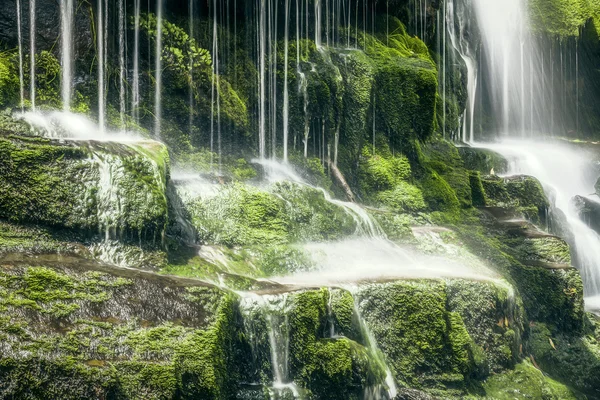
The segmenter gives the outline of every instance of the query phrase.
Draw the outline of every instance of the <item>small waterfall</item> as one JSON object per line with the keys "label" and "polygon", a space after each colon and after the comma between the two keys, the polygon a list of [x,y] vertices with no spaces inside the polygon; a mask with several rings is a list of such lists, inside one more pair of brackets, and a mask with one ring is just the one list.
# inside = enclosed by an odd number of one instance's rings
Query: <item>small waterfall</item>
{"label": "small waterfall", "polygon": [[271,399],[287,398],[290,394],[296,399],[302,398],[299,388],[291,379],[289,375],[289,327],[288,316],[290,304],[289,294],[260,296],[255,294],[243,293],[241,308],[244,315],[245,327],[255,357],[262,357],[261,350],[265,345],[261,332],[264,328],[255,325],[264,319],[268,342],[269,359],[271,366],[272,381],[268,389]]}
{"label": "small waterfall", "polygon": [[[193,132],[194,116],[194,89],[193,91],[194,84],[193,75],[194,74],[190,73],[189,80],[190,78],[189,87],[189,132]],[[194,0],[190,0],[188,5],[189,11],[189,36],[191,40],[195,39],[194,32],[194,16],[195,18],[194,9]],[[189,68],[191,72],[193,70],[193,59],[194,58],[190,57],[190,63]]]}
{"label": "small waterfall", "polygon": [[370,351],[371,355],[375,357],[377,363],[383,367],[386,375],[385,380],[385,387],[380,387],[373,388],[365,394],[366,400],[379,400],[381,397],[380,393],[386,390],[390,400],[394,400],[398,392],[393,375],[385,359],[384,355],[378,346],[375,338],[366,321],[360,311],[356,293],[357,291],[355,287],[349,289],[355,299],[354,306],[354,312],[358,319],[361,331],[367,342],[366,345]]}
{"label": "small waterfall", "polygon": [[259,157],[264,160],[266,153],[266,71],[266,65],[265,60],[267,51],[266,47],[267,45],[267,34],[266,30],[267,28],[266,22],[267,16],[266,2],[270,0],[260,0],[260,9],[257,30],[259,37],[259,91],[258,95],[260,100],[259,105]]}
{"label": "small waterfall", "polygon": [[210,138],[211,160],[211,166],[214,165],[213,155],[215,150],[214,146],[215,130],[215,116],[216,118],[217,140],[217,144],[219,171],[221,170],[221,131],[220,108],[219,63],[219,41],[218,34],[217,1],[213,0],[213,49],[212,47],[213,66],[211,88],[211,134]]}
{"label": "small waterfall", "polygon": [[127,79],[126,74],[126,64],[125,55],[126,51],[125,26],[125,13],[124,4],[125,0],[118,0],[119,45],[119,104],[120,120],[121,128],[125,126],[126,99],[125,88],[125,83]]}
{"label": "small waterfall", "polygon": [[136,124],[139,124],[140,89],[140,84],[139,77],[140,73],[139,69],[140,37],[140,27],[139,29],[140,22],[141,4],[141,0],[134,0],[134,48],[133,63],[132,106],[132,114]]}
{"label": "small waterfall", "polygon": [[20,106],[22,113],[24,110],[24,71],[23,40],[22,31],[21,0],[16,0],[17,22],[18,37],[19,57],[19,72],[20,94]]}
{"label": "small waterfall", "polygon": [[105,38],[105,31],[104,4],[103,0],[98,0],[97,15],[97,45],[98,53],[97,57],[98,61],[98,112],[99,128],[101,133],[105,132],[106,125],[105,121],[106,111],[105,78],[106,70],[105,72],[106,51],[105,47],[106,43]]}
{"label": "small waterfall", "polygon": [[[476,61],[476,52],[471,48],[472,46],[468,39],[467,34],[469,18],[467,14],[470,10],[471,4],[467,5],[459,1],[456,6],[454,0],[448,0],[445,6],[447,10],[445,13],[447,18],[446,25],[452,46],[462,58],[467,68],[467,77],[468,107],[463,116],[462,133],[462,138],[463,142],[472,142],[474,139],[474,124],[475,106],[477,91],[478,67]],[[445,84],[445,70],[444,72],[444,94],[444,98],[446,93]],[[444,44],[444,53],[445,51],[445,42]]]}
{"label": "small waterfall", "polygon": [[62,86],[62,94],[63,108],[66,112],[70,111],[72,95],[73,69],[73,25],[74,7],[73,0],[63,0],[60,2],[61,24],[61,58],[62,78],[61,82]]}
{"label": "small waterfall", "polygon": [[288,163],[288,145],[289,123],[289,98],[288,79],[289,57],[289,29],[290,7],[290,0],[285,0],[285,17],[284,58],[284,90],[283,94],[284,98],[283,109],[283,159],[284,163]]}
{"label": "small waterfall", "polygon": [[155,79],[156,83],[155,92],[155,119],[154,136],[159,139],[161,134],[162,112],[162,57],[163,27],[163,0],[157,0],[157,33],[155,55]]}
{"label": "small waterfall", "polygon": [[30,0],[30,43],[30,95],[31,107],[35,112],[36,106],[36,62],[35,58],[36,50],[36,42],[35,38],[36,34],[36,0]]}
{"label": "small waterfall", "polygon": [[583,196],[591,201],[598,202],[595,196],[586,197],[595,192],[594,185],[599,174],[590,174],[594,169],[594,162],[583,152],[570,148],[565,144],[545,143],[516,140],[506,140],[498,144],[486,144],[481,146],[498,152],[506,157],[510,162],[509,174],[526,174],[538,178],[542,183],[549,197],[554,199],[554,206],[566,216],[566,220],[573,236],[571,245],[575,253],[574,264],[580,269],[584,283],[584,291],[587,298],[600,295],[600,235],[583,222],[571,200],[576,196]]}

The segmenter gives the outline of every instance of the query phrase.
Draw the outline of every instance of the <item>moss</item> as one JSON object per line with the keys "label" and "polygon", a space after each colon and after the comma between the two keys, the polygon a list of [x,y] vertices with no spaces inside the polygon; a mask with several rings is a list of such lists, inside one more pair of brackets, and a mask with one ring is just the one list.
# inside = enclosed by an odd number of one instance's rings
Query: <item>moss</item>
{"label": "moss", "polygon": [[459,394],[472,367],[469,336],[457,315],[449,314],[446,309],[446,288],[444,282],[430,281],[411,281],[386,284],[373,284],[361,289],[358,295],[360,299],[360,311],[365,318],[397,381],[403,386],[417,388],[444,388],[450,391],[456,390]]}
{"label": "moss", "polygon": [[[41,393],[61,398],[80,398],[88,393],[103,393],[120,398],[230,398],[235,392],[243,370],[237,349],[245,347],[239,331],[236,297],[211,287],[182,287],[165,280],[137,276],[130,280],[115,275],[93,271],[83,273],[67,268],[33,268],[13,267],[4,269],[0,278],[0,289],[5,300],[0,304],[0,335],[3,339],[4,349],[0,362],[0,395],[9,397],[32,398]],[[156,304],[151,307],[144,291],[155,293]],[[170,311],[162,306],[162,302],[178,305]],[[131,319],[123,317],[137,308]]]}
{"label": "moss", "polygon": [[[349,334],[356,333],[356,324],[352,297],[348,292],[337,290],[331,293],[325,289],[302,292],[294,295],[289,314],[289,332],[290,370],[295,382],[299,383],[317,398],[326,397],[334,399],[361,399],[365,390],[383,382],[384,376],[383,370],[369,350],[358,343],[347,338],[327,339],[323,338],[326,328],[329,311],[332,313],[334,321]],[[331,309],[328,310],[328,298],[331,298]]]}
{"label": "moss", "polygon": [[449,184],[435,172],[432,172],[422,179],[419,183],[424,199],[430,210],[434,211],[451,212],[458,210],[460,204],[456,194]]}
{"label": "moss", "polygon": [[479,171],[469,171],[469,182],[471,189],[471,197],[473,206],[478,207],[485,206],[486,202],[485,190],[484,190]]}
{"label": "moss", "polygon": [[535,223],[546,221],[545,220],[549,204],[540,182],[536,178],[525,176],[518,176],[507,178],[502,178],[495,176],[487,176],[482,179],[482,183],[486,197],[486,205],[494,207],[504,208],[518,213]]}
{"label": "moss", "polygon": [[[539,323],[531,325],[530,340],[527,347],[527,351],[540,368],[555,378],[570,385],[591,397],[598,397],[598,379],[600,368],[600,348],[598,344],[598,337],[593,330],[588,331],[586,335],[582,336],[559,332],[547,325]],[[594,326],[592,322],[592,330]]]}
{"label": "moss", "polygon": [[424,146],[423,150],[425,157],[425,166],[436,172],[440,177],[444,179],[453,190],[462,208],[468,208],[472,206],[472,189],[470,183],[469,174],[465,167],[456,147],[452,143],[439,139],[431,142]]}
{"label": "moss", "polygon": [[426,210],[426,205],[421,190],[415,186],[405,182],[401,182],[392,190],[379,193],[377,197],[380,203],[386,206],[393,211],[400,213],[405,212],[416,212]]}
{"label": "moss", "polygon": [[524,330],[524,312],[518,298],[515,298],[511,288],[492,283],[472,282],[461,280],[453,280],[448,283],[448,305],[449,309],[460,315],[468,333],[473,340],[472,349],[474,356],[479,355],[479,359],[473,358],[476,365],[475,373],[478,378],[484,378],[490,373],[497,373],[506,368],[512,368],[519,356],[519,348],[521,341],[521,335]]}
{"label": "moss", "polygon": [[493,175],[492,171],[497,174],[502,174],[508,172],[508,161],[501,155],[491,150],[479,148],[467,147],[460,147],[457,149],[464,162],[466,168],[479,172],[483,175]]}
{"label": "moss", "polygon": [[56,228],[65,228],[74,230],[86,237],[93,236],[100,230],[109,232],[110,236],[125,239],[146,237],[159,243],[167,222],[166,182],[168,171],[168,159],[165,147],[157,144],[122,145],[116,144],[64,144],[44,139],[28,140],[22,137],[0,138],[0,217],[16,223],[34,223]]}
{"label": "moss", "polygon": [[[457,227],[456,229],[463,243],[475,254],[484,259],[489,260],[496,269],[514,284],[522,298],[528,317],[533,320],[546,321],[557,325],[562,330],[577,332],[581,330],[583,321],[583,289],[581,277],[576,269],[549,269],[544,266],[524,265],[513,256],[514,242],[503,243],[502,231],[498,232],[498,227],[493,221],[479,220],[484,227],[471,226]],[[490,228],[485,228],[486,224],[491,224]]]}
{"label": "moss", "polygon": [[486,380],[483,385],[484,397],[492,399],[545,399],[549,400],[570,399],[580,399],[581,397],[566,386],[544,375],[544,373],[536,368],[529,361],[525,361],[516,365],[515,369],[498,375],[493,376]]}
{"label": "moss", "polygon": [[533,29],[538,32],[545,33],[563,38],[570,37],[579,37],[581,29],[588,20],[593,19],[597,20],[600,14],[600,3],[595,0],[553,0],[545,1],[537,0],[531,2],[529,6]]}
{"label": "moss", "polygon": [[19,85],[18,74],[15,70],[15,68],[11,58],[12,58],[10,53],[5,52],[0,54],[0,106],[5,107],[18,102],[19,93]]}

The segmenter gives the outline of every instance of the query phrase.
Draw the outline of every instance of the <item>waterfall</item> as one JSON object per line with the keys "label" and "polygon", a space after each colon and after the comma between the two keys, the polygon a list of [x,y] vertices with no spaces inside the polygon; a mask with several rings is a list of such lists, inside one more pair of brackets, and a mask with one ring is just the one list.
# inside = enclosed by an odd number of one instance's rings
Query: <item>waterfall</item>
{"label": "waterfall", "polygon": [[[367,342],[367,347],[380,365],[383,366],[386,375],[385,378],[385,385],[390,399],[395,399],[397,395],[397,389],[393,375],[385,359],[384,355],[378,346],[375,338],[360,311],[356,293],[357,292],[356,288],[349,288],[355,300],[354,305],[354,312],[358,319],[361,331]],[[376,389],[374,398],[376,399],[380,397],[376,393],[381,390]]]}
{"label": "waterfall", "polygon": [[100,132],[105,132],[106,125],[105,120],[106,106],[105,83],[105,60],[106,62],[105,53],[106,55],[105,46],[106,42],[104,37],[105,33],[104,28],[105,24],[104,15],[104,7],[103,0],[98,0],[97,19],[97,43],[98,75],[98,115]]}
{"label": "waterfall", "polygon": [[289,123],[289,98],[288,79],[289,57],[289,36],[290,0],[285,0],[285,17],[284,58],[284,86],[283,121],[283,159],[286,164],[288,161],[288,145]]}
{"label": "waterfall", "polygon": [[219,59],[217,9],[217,5],[216,0],[213,0],[213,46],[212,50],[213,64],[211,90],[211,133],[210,137],[211,159],[211,166],[213,165],[215,123],[215,115],[217,120],[217,126],[218,152],[219,158],[218,162],[220,172],[221,160],[221,137],[220,114],[220,104],[219,81]]}
{"label": "waterfall", "polygon": [[35,39],[36,33],[36,0],[30,0],[30,95],[31,107],[35,112],[36,106],[36,63],[35,59],[36,47],[36,43]]}
{"label": "waterfall", "polygon": [[[467,36],[468,24],[468,15],[465,14],[470,11],[470,6],[459,1],[456,8],[454,0],[448,0],[445,6],[447,9],[445,13],[447,19],[446,24],[447,29],[451,42],[453,48],[462,58],[467,68],[467,78],[468,108],[465,112],[464,117],[462,137],[463,142],[472,142],[474,139],[474,123],[475,105],[477,90],[477,76],[478,72],[477,68],[475,51],[472,48]],[[445,83],[445,69],[443,86],[444,94],[444,123],[445,121],[445,96],[446,92]],[[445,65],[445,38],[444,40],[444,67]],[[467,119],[470,124],[467,125]]]}
{"label": "waterfall", "polygon": [[586,298],[600,295],[600,235],[585,224],[578,213],[572,202],[574,196],[582,196],[593,202],[598,202],[597,198],[589,193],[595,193],[594,185],[598,177],[598,173],[589,173],[596,170],[593,159],[584,152],[572,148],[567,144],[560,144],[548,142],[513,140],[505,140],[498,144],[482,144],[478,145],[498,152],[506,157],[510,162],[509,174],[526,174],[538,178],[542,183],[549,197],[554,199],[554,207],[564,213],[568,227],[572,234],[571,245],[574,251],[574,264],[579,268],[583,278]]}
{"label": "waterfall", "polygon": [[[482,37],[483,51],[487,60],[487,64],[491,67],[486,82],[489,87],[494,114],[498,117],[498,129],[505,134],[518,131],[521,135],[528,129],[533,130],[533,126],[527,126],[526,121],[529,120],[526,109],[527,104],[544,104],[547,96],[539,90],[540,82],[543,78],[539,63],[533,58],[538,52],[535,41],[529,30],[527,3],[521,0],[508,0],[500,3],[486,0],[475,0],[473,6]],[[527,82],[525,71],[526,64],[532,69],[531,78],[535,82]],[[532,94],[526,88],[531,86],[539,89]],[[532,99],[527,98],[532,95]]]}
{"label": "waterfall", "polygon": [[244,316],[245,329],[253,350],[254,357],[261,357],[260,348],[264,347],[267,343],[262,343],[261,326],[256,326],[258,322],[264,319],[268,342],[269,360],[271,365],[272,381],[268,389],[272,399],[287,398],[290,394],[295,399],[302,399],[300,391],[289,375],[289,325],[288,316],[290,304],[289,294],[263,296],[250,293],[242,293],[241,309]]}
{"label": "waterfall", "polygon": [[261,159],[265,159],[266,123],[266,67],[265,63],[266,51],[266,2],[270,0],[260,0],[260,9],[257,30],[259,37],[259,120],[259,155]]}
{"label": "waterfall", "polygon": [[[189,129],[190,134],[193,130],[194,116],[194,93],[193,86],[194,88],[193,72],[193,59],[194,58],[190,57],[190,63],[189,68],[190,72],[189,79],[190,79],[189,84]],[[194,40],[194,0],[190,0],[188,5],[189,9],[189,35],[190,39]]]}
{"label": "waterfall", "polygon": [[22,113],[24,110],[24,76],[23,45],[22,28],[21,5],[21,0],[16,0],[17,22],[18,39],[19,61],[19,72],[20,94],[20,106]]}
{"label": "waterfall", "polygon": [[121,127],[125,127],[125,114],[126,110],[125,87],[126,77],[125,54],[126,50],[125,29],[125,17],[124,0],[118,0],[118,11],[119,33],[119,103],[120,119]]}
{"label": "waterfall", "polygon": [[140,23],[141,0],[134,0],[134,46],[133,64],[132,105],[132,114],[136,124],[139,124],[140,87],[139,74],[139,54],[140,50],[139,45],[139,37],[140,31],[139,27]]}
{"label": "waterfall", "polygon": [[157,32],[155,56],[155,79],[156,83],[155,92],[155,123],[154,134],[156,138],[160,138],[161,133],[162,113],[162,105],[161,101],[162,97],[162,43],[163,39],[162,35],[163,27],[163,0],[157,0]]}
{"label": "waterfall", "polygon": [[61,58],[62,78],[61,82],[62,86],[62,94],[63,108],[66,112],[70,111],[72,96],[73,69],[72,65],[73,55],[73,19],[74,7],[73,0],[61,0],[60,4],[61,22]]}

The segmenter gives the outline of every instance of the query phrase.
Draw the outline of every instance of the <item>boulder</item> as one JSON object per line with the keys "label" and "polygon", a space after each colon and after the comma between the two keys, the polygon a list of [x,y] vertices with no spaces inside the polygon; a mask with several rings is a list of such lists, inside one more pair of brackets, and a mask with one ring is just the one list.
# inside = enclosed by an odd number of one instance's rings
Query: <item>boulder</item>
{"label": "boulder", "polygon": [[150,141],[127,143],[61,141],[39,138],[11,136],[0,138],[0,218],[18,224],[31,224],[74,231],[83,237],[93,237],[97,235],[104,239],[120,239],[140,242],[141,240],[160,245],[168,222],[168,211],[166,191],[169,163],[167,148],[158,142]]}
{"label": "boulder", "polygon": [[587,197],[581,196],[575,196],[572,200],[572,204],[575,208],[581,220],[593,230],[600,234],[600,202],[591,199]]}

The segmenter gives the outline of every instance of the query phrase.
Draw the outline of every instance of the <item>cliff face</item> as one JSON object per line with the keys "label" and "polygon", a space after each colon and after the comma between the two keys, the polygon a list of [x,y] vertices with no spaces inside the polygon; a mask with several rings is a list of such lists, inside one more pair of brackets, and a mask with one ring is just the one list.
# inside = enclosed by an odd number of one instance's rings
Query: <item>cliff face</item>
{"label": "cliff face", "polygon": [[[284,1],[268,3],[278,9],[260,66],[260,21],[251,2],[224,1],[216,23],[208,18],[210,5],[201,3],[190,20],[185,3],[169,2],[163,27],[161,133],[156,136],[154,48],[158,31],[153,2],[140,16],[140,102],[133,108],[130,87],[134,62],[127,53],[125,110],[121,110],[119,40],[115,35],[108,36],[106,130],[122,132],[110,140],[93,125],[86,140],[69,137],[66,126],[44,130],[19,113],[20,87],[16,9],[11,3],[0,6],[0,81],[0,159],[0,398],[194,399],[330,399],[531,398],[560,399],[600,397],[597,317],[584,311],[582,279],[570,260],[569,237],[538,179],[526,176],[498,177],[508,170],[509,160],[490,150],[460,147],[446,140],[457,128],[466,103],[466,74],[460,58],[436,44],[439,2],[423,2],[424,13],[415,13],[415,2],[366,3],[351,25],[343,22],[316,40],[313,1],[298,11],[300,38],[292,28],[285,43]],[[38,117],[50,122],[53,110],[61,107],[58,3],[37,0],[36,79]],[[98,118],[97,5],[78,1],[74,21],[75,74],[73,110]],[[133,49],[133,2],[126,2],[126,46]],[[24,42],[29,43],[28,4],[22,3]],[[117,10],[110,4],[108,31],[116,33]],[[29,58],[25,50],[24,82],[30,82]],[[264,138],[266,158],[255,160]],[[296,3],[292,1],[289,21],[296,21]],[[222,40],[213,49],[214,30]],[[288,163],[273,161],[282,158],[286,147]],[[442,81],[451,89],[441,95]]]}

